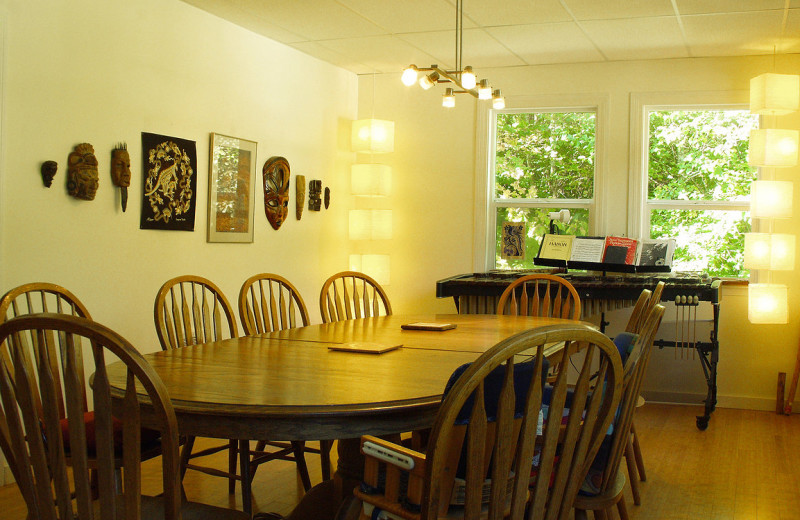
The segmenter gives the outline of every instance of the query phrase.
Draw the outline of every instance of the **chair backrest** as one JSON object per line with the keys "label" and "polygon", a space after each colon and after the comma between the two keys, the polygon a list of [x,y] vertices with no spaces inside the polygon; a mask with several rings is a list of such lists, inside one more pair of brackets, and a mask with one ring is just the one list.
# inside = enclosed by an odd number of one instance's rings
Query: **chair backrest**
{"label": "chair backrest", "polygon": [[[17,483],[28,508],[29,517],[44,520],[78,518],[93,519],[93,507],[99,506],[99,517],[106,519],[120,518],[117,508],[124,508],[124,518],[139,518],[141,507],[141,451],[140,442],[141,420],[137,392],[146,395],[155,412],[157,429],[162,437],[162,463],[165,519],[178,519],[181,500],[177,424],[175,414],[163,384],[144,358],[123,338],[108,328],[84,318],[58,314],[42,313],[13,318],[0,325],[0,341],[8,342],[11,364],[0,369],[0,407],[7,423],[7,443],[2,444],[4,455],[17,461]],[[126,386],[120,406],[114,413],[124,418],[122,438],[123,481],[122,500],[118,500],[114,474],[115,460],[110,388],[106,374],[106,363],[120,359],[127,368]],[[53,360],[47,348],[32,352],[24,339],[31,336],[42,338],[50,333],[63,338],[57,367],[63,378],[69,436],[69,470],[57,403],[60,398],[52,377]],[[91,386],[95,411],[96,453],[89,453],[81,399],[87,384],[82,371],[77,369],[81,362],[80,350],[93,361],[96,372]],[[98,471],[98,504],[93,504],[88,462],[90,455]],[[34,401],[34,394],[41,395],[43,407],[39,408]]]}
{"label": "chair backrest", "polygon": [[286,279],[276,274],[263,273],[252,276],[245,281],[240,290],[238,304],[240,320],[246,335],[252,335],[308,325],[309,317],[307,308],[297,289]]}
{"label": "chair backrest", "polygon": [[536,316],[562,318],[578,320],[581,315],[581,305],[580,298],[574,286],[562,277],[545,274],[535,274],[521,277],[516,280],[505,289],[498,301],[497,314]]}
{"label": "chair backrest", "polygon": [[648,307],[652,292],[647,289],[643,289],[632,311],[626,326],[625,332],[637,333],[643,324],[646,311]]}
{"label": "chair backrest", "polygon": [[320,309],[323,323],[384,315],[392,315],[392,308],[385,290],[372,278],[365,274],[352,271],[345,271],[333,275],[324,282],[320,294]]}
{"label": "chair backrest", "polygon": [[212,281],[199,276],[187,275],[174,278],[164,283],[158,292],[155,300],[154,315],[156,331],[163,350],[183,347],[189,345],[226,339],[239,336],[233,310],[228,300],[222,292]]}
{"label": "chair backrest", "polygon": [[636,359],[630,359],[631,363],[626,363],[623,387],[623,392],[614,426],[607,462],[600,487],[600,493],[604,493],[608,488],[614,484],[630,433],[630,429],[639,394],[656,333],[664,313],[664,305],[655,305],[645,317],[644,323],[639,332],[639,341],[640,351]]}
{"label": "chair backrest", "polygon": [[[488,518],[502,518],[505,512],[512,518],[521,518],[528,503],[534,510],[530,518],[567,518],[581,483],[613,418],[622,391],[622,367],[617,349],[607,337],[585,325],[577,324],[541,327],[518,334],[498,343],[467,368],[452,387],[442,403],[429,439],[426,468],[420,498],[422,519],[432,519],[446,512],[453,489],[457,462],[453,457],[462,457],[462,444],[467,443],[464,510],[464,518],[478,518],[483,507],[488,507]],[[568,370],[562,370],[554,382],[548,416],[538,440],[539,413],[542,408],[544,353],[546,346],[564,342],[563,358],[578,372],[568,379]],[[485,400],[485,379],[501,366],[503,378],[493,422],[489,420]],[[533,356],[525,361],[533,364],[524,396],[515,395],[520,382],[515,376],[516,356],[524,351]],[[603,392],[591,392],[595,376],[607,382]],[[457,419],[468,401],[468,425],[457,424]],[[488,505],[482,495],[485,482],[490,482]],[[572,392],[571,407],[566,406],[568,388]],[[531,476],[535,471],[536,479],[530,490]],[[409,482],[409,490],[415,489],[416,483]]]}

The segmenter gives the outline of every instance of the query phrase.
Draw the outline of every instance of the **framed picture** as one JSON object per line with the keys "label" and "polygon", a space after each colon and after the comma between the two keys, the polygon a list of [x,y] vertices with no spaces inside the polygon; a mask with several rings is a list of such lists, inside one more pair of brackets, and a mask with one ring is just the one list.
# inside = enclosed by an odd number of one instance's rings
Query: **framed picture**
{"label": "framed picture", "polygon": [[256,167],[257,162],[256,151],[257,143],[253,141],[212,133],[210,142],[208,216],[208,242],[232,242],[253,243],[253,238]]}
{"label": "framed picture", "polygon": [[174,137],[142,132],[143,160],[143,199],[140,223],[140,229],[193,231],[195,226],[197,171],[196,146],[194,141]]}

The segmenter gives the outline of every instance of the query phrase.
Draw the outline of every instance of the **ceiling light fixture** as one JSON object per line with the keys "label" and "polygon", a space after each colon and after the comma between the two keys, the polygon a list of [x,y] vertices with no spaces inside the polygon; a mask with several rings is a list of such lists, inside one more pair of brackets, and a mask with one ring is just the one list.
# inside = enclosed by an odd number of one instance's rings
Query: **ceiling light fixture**
{"label": "ceiling light fixture", "polygon": [[[406,86],[410,86],[417,82],[424,90],[428,90],[437,83],[452,83],[458,88],[448,87],[443,97],[442,105],[446,107],[455,107],[455,94],[467,93],[478,99],[485,100],[491,99],[495,109],[501,109],[505,107],[505,101],[499,89],[492,89],[487,79],[483,79],[478,83],[477,78],[471,66],[462,67],[463,29],[463,0],[456,0],[455,60],[456,70],[445,70],[434,64],[427,68],[419,68],[415,65],[411,65],[403,71],[401,79]],[[430,73],[423,76],[417,80],[419,72]]]}

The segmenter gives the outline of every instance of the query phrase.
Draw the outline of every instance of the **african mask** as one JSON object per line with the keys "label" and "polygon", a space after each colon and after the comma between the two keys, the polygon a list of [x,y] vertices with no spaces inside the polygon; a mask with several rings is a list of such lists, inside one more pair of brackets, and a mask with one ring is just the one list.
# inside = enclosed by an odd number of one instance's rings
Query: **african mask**
{"label": "african mask", "polygon": [[308,206],[310,211],[320,211],[321,203],[321,190],[322,192],[321,180],[311,180],[309,183],[309,204]]}
{"label": "african mask", "polygon": [[131,180],[130,159],[126,143],[121,143],[112,151],[111,170],[111,174],[114,185],[120,187],[121,191],[121,202],[123,213],[126,209],[128,196],[127,189],[130,185]]}
{"label": "african mask", "polygon": [[98,162],[94,154],[94,150],[92,145],[88,143],[83,143],[76,146],[74,150],[68,155],[68,181],[67,185],[68,193],[74,197],[84,200],[94,200],[99,185],[98,168]]}
{"label": "african mask", "polygon": [[324,206],[327,210],[330,204],[330,188],[325,186],[324,191]]}
{"label": "african mask", "polygon": [[304,207],[306,187],[304,175],[296,175],[296,219],[299,220],[301,219]]}
{"label": "african mask", "polygon": [[278,230],[286,218],[288,213],[290,170],[288,162],[284,157],[272,157],[265,162],[262,170],[263,176],[264,200],[266,216],[274,230]]}
{"label": "african mask", "polygon": [[41,168],[41,173],[43,180],[45,186],[49,188],[51,186],[58,167],[56,161],[49,160],[42,163]]}

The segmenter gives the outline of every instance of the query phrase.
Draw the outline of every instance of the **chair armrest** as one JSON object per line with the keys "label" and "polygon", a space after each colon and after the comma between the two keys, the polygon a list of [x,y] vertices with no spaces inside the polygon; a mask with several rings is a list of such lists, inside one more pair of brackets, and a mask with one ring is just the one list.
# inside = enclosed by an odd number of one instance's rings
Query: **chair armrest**
{"label": "chair armrest", "polygon": [[[384,510],[398,512],[404,509],[400,502],[401,494],[411,503],[417,504],[421,502],[423,485],[426,463],[426,455],[397,444],[372,436],[362,436],[361,443],[361,450],[365,457],[364,482],[368,488],[378,491],[376,493],[361,491],[357,487],[354,493],[365,502],[370,503]],[[402,490],[401,477],[402,473],[408,475],[407,488]],[[385,468],[385,482],[380,482],[382,464]]]}

